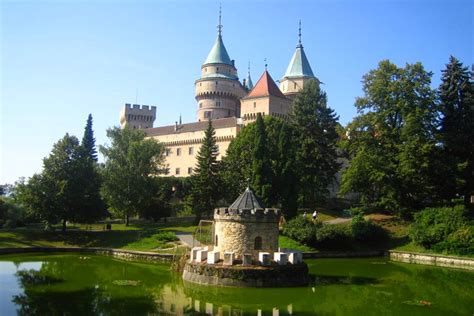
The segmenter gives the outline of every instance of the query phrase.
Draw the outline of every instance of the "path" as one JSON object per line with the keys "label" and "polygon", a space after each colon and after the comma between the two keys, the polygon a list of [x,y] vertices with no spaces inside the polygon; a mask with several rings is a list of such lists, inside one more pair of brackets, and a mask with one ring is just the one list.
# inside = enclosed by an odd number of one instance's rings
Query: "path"
{"label": "path", "polygon": [[[193,247],[193,236],[191,233],[181,232],[175,232],[176,235],[181,242],[188,247],[191,248]],[[200,246],[200,242],[199,241],[194,239],[194,247],[196,247]]]}
{"label": "path", "polygon": [[334,218],[336,219],[329,220],[322,222],[325,224],[339,224],[348,222],[352,220],[352,218]]}

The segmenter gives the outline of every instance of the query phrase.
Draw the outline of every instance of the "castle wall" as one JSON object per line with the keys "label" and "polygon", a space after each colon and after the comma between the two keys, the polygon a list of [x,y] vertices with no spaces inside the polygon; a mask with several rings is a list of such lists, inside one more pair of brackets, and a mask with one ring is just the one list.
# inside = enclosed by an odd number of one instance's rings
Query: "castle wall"
{"label": "castle wall", "polygon": [[156,117],[156,107],[152,106],[135,104],[132,105],[127,103],[122,109],[120,113],[120,120],[121,128],[128,126],[134,129],[139,129],[152,128]]}
{"label": "castle wall", "polygon": [[261,113],[263,116],[268,115],[274,116],[282,118],[286,118],[291,110],[291,102],[290,100],[277,97],[273,96],[264,96],[266,97],[250,98],[246,98],[242,99],[241,104],[241,116],[245,125],[255,121],[257,116],[257,113]]}
{"label": "castle wall", "polygon": [[[164,144],[167,150],[165,160],[165,162],[169,169],[168,176],[186,177],[191,175],[193,169],[196,165],[196,158],[204,138],[205,130],[201,130],[197,131],[170,133],[151,137]],[[235,138],[239,130],[238,124],[233,125],[235,126],[223,128],[215,128],[215,134],[219,150],[218,161],[225,155],[231,140]]]}
{"label": "castle wall", "polygon": [[[214,250],[222,252],[229,251],[234,251],[237,259],[241,259],[243,254],[252,254],[254,258],[258,258],[258,253],[263,251],[274,252],[278,251],[278,241],[279,231],[278,227],[279,215],[276,210],[257,210],[261,215],[249,214],[245,215],[237,214],[225,214],[224,209],[217,209],[214,214],[215,226],[215,234],[217,237],[217,247],[214,243]],[[255,249],[255,239],[261,237],[261,249]]]}

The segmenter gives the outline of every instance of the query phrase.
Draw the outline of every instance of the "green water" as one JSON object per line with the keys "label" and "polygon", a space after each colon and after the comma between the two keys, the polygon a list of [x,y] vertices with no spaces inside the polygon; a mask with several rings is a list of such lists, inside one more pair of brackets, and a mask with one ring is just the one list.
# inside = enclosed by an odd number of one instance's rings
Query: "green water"
{"label": "green water", "polygon": [[183,284],[179,276],[170,272],[168,265],[125,262],[108,257],[83,254],[57,254],[53,255],[28,255],[0,256],[0,315],[89,315],[93,314],[112,315],[199,315],[209,314],[220,315],[474,315],[474,273],[450,269],[389,262],[385,259],[329,259],[307,260],[311,272],[314,277],[314,284],[303,288],[263,289],[220,288]]}

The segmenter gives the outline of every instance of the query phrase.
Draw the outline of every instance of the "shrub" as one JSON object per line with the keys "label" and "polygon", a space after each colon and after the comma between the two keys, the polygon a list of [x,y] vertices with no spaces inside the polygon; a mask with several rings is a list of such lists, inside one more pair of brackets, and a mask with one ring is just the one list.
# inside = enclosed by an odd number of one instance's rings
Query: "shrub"
{"label": "shrub", "polygon": [[315,240],[317,245],[322,248],[338,246],[344,246],[350,243],[352,238],[350,229],[348,225],[339,225],[325,224],[327,225],[322,225],[316,228],[315,236]]}
{"label": "shrub", "polygon": [[9,228],[14,228],[20,226],[24,224],[25,217],[25,213],[24,209],[17,205],[13,203],[11,199],[5,198],[0,198],[0,227]]}
{"label": "shrub", "polygon": [[430,248],[436,244],[447,241],[448,237],[449,236],[465,225],[466,219],[465,215],[466,211],[463,205],[458,205],[451,207],[427,208],[414,215],[414,221],[411,228],[410,237],[414,242],[427,248]]}
{"label": "shrub", "polygon": [[301,216],[296,216],[298,217],[292,219],[286,223],[285,228],[284,226],[283,234],[297,241],[307,245],[311,245],[314,244],[316,237],[316,228],[323,225],[318,222],[316,224],[306,218]]}
{"label": "shrub", "polygon": [[433,245],[432,249],[439,252],[446,252],[458,254],[474,254],[474,226],[470,226],[464,226],[458,229],[449,235],[446,240]]}
{"label": "shrub", "polygon": [[368,221],[363,218],[362,214],[357,214],[359,215],[354,216],[352,220],[351,227],[351,232],[354,239],[360,241],[364,241],[368,242],[373,241],[377,241],[381,239],[385,239],[387,236],[386,231],[381,227],[375,224],[371,220]]}

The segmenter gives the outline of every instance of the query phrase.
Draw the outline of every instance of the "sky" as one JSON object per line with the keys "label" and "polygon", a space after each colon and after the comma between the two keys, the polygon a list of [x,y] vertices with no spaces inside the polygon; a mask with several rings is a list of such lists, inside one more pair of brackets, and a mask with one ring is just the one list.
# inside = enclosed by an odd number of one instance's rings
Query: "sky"
{"label": "sky", "polygon": [[[0,92],[0,183],[13,183],[21,177],[27,178],[42,170],[42,159],[48,155],[54,143],[68,133],[81,139],[88,114],[92,113],[97,146],[107,144],[106,129],[119,125],[119,112],[125,103],[136,103],[157,106],[157,117],[154,126],[171,125],[182,115],[183,123],[196,121],[197,104],[194,98],[194,81],[200,77],[200,68],[215,40],[217,32],[219,1],[157,1],[107,0],[85,1],[76,0],[24,1],[0,0],[1,37]],[[399,66],[421,61],[426,69],[433,72],[432,87],[439,86],[441,71],[452,54],[466,65],[473,64],[474,22],[474,1],[470,0],[346,0],[318,1],[286,0],[269,1],[222,0],[223,40],[230,56],[235,62],[240,78],[245,78],[249,60],[254,84],[263,72],[266,58],[269,72],[275,81],[282,77],[294,51],[298,40],[298,20],[302,20],[302,43],[314,73],[324,84],[330,106],[338,113],[340,122],[345,125],[357,114],[354,105],[355,97],[362,96],[361,81],[363,75],[376,67],[381,60],[388,59]]]}

